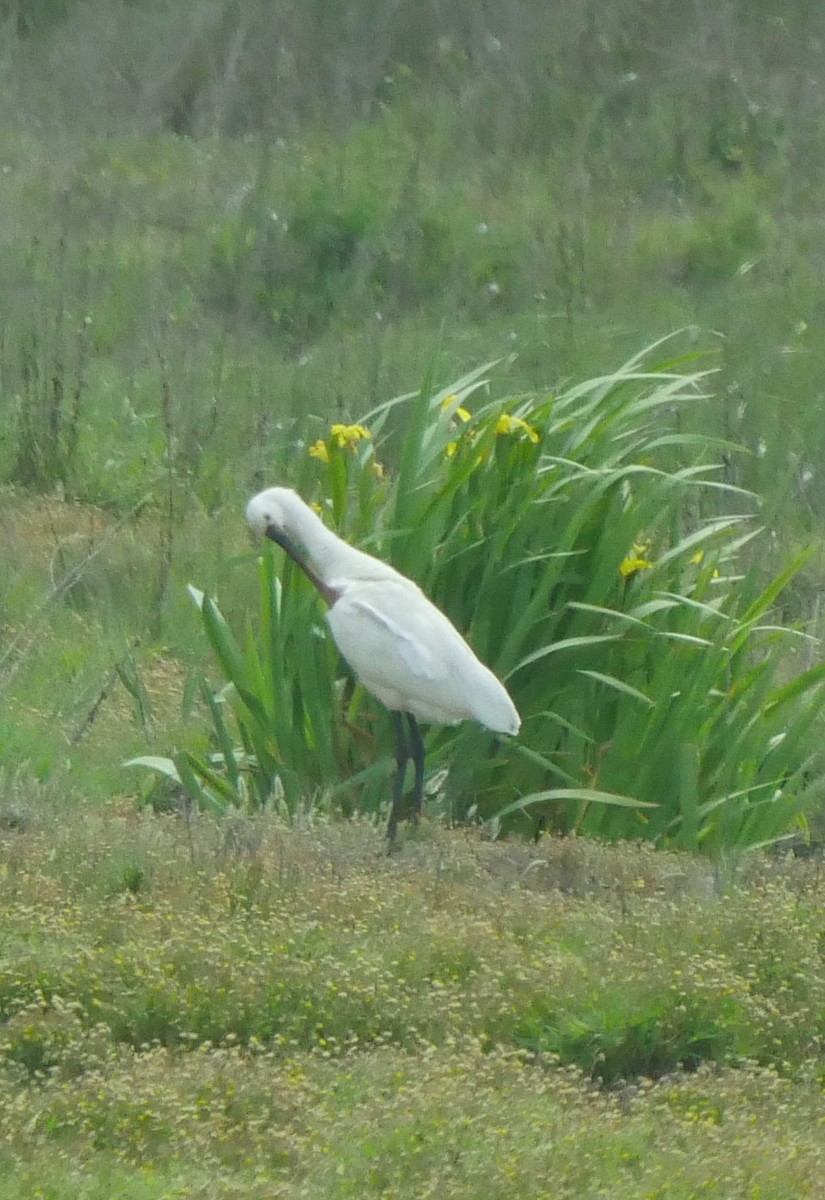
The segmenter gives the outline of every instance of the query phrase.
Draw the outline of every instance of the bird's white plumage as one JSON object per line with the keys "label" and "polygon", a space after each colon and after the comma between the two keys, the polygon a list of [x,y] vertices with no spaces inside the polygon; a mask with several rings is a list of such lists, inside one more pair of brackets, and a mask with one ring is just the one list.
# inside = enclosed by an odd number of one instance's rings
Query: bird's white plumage
{"label": "bird's white plumage", "polygon": [[274,531],[285,537],[334,597],[326,617],[336,644],[366,688],[391,710],[412,713],[419,721],[449,724],[472,718],[493,731],[516,735],[521,721],[503,684],[477,657],[445,615],[428,600],[416,585],[384,562],[352,547],[327,528],[315,512],[291,489],[271,488],[252,498],[247,508],[247,519],[253,531],[262,534]]}

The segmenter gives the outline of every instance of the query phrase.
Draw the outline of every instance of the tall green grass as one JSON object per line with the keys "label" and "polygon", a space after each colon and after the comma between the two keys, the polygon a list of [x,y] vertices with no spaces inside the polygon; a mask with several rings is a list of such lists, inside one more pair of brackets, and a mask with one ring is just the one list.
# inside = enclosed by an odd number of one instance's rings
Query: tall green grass
{"label": "tall green grass", "polygon": [[[788,679],[780,673],[801,635],[775,618],[774,604],[808,557],[802,551],[767,583],[759,562],[756,498],[723,480],[725,458],[738,452],[730,443],[679,432],[684,410],[706,402],[709,373],[680,360],[649,366],[653,346],[614,372],[559,393],[493,399],[482,369],[441,390],[428,387],[380,406],[305,449],[292,480],[341,535],[388,560],[420,583],[506,683],[524,719],[520,736],[502,743],[474,724],[428,733],[429,788],[435,808],[453,820],[482,819],[492,826],[545,827],[617,838],[637,837],[712,852],[769,844],[793,828],[819,793],[811,737],[825,673],[819,665]],[[192,798],[217,810],[281,800],[290,812],[321,795],[345,807],[376,811],[386,798],[389,766],[381,708],[363,692],[337,654],[313,591],[299,573],[269,548],[259,562],[260,605],[241,636],[234,634],[212,599],[199,597],[204,629],[226,683],[217,692],[204,685],[214,733],[210,758],[187,753],[146,763],[177,778]]]}

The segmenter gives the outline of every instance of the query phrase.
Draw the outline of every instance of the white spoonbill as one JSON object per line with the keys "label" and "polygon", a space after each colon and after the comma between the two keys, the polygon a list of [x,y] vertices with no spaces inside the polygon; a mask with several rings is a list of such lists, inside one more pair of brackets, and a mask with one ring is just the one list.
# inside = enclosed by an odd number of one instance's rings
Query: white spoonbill
{"label": "white spoonbill", "polygon": [[277,543],[303,570],[328,605],[327,620],[337,646],[365,687],[389,709],[396,733],[396,772],[387,835],[392,842],[401,816],[405,767],[411,757],[414,765],[414,810],[416,817],[423,811],[424,749],[418,721],[453,724],[472,718],[492,731],[516,735],[520,726],[519,714],[503,685],[475,654],[446,616],[427,599],[418,586],[387,564],[346,543],[324,525],[319,516],[290,488],[272,487],[251,498],[245,514],[252,531]]}

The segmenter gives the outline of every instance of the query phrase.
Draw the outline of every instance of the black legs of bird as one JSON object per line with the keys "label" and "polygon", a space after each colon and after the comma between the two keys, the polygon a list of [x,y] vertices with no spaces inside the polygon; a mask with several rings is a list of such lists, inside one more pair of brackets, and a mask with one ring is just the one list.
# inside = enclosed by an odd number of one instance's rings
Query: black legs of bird
{"label": "black legs of bird", "polygon": [[319,516],[292,490],[272,487],[251,499],[246,516],[252,530],[278,544],[304,571],[328,607],[327,622],[337,647],[365,688],[390,710],[396,735],[396,772],[388,830],[390,840],[394,839],[399,821],[405,817],[403,789],[406,766],[411,758],[414,766],[413,815],[416,820],[423,812],[424,748],[418,721],[454,724],[471,718],[494,732],[517,735],[521,718],[504,686],[477,657],[446,616],[425,597],[418,587],[387,564],[351,546],[325,527]]}
{"label": "black legs of bird", "polygon": [[[393,788],[392,804],[388,821],[387,834],[389,841],[393,842],[396,836],[398,822],[410,814],[416,823],[423,814],[424,808],[424,761],[425,749],[419,726],[413,714],[393,711],[391,715],[396,736],[396,771]],[[414,772],[414,782],[411,796],[412,802],[408,809],[404,802],[404,782],[407,763],[411,758],[413,762]],[[409,739],[405,731],[404,723],[405,715],[408,723]]]}

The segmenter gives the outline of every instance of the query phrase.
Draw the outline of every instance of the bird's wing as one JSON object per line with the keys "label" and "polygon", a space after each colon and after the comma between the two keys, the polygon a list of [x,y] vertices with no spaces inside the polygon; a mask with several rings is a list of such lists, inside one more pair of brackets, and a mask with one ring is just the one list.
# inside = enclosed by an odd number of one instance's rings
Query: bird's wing
{"label": "bird's wing", "polygon": [[364,686],[392,711],[406,711],[423,721],[453,723],[473,717],[494,730],[516,732],[519,720],[505,689],[493,674],[482,664],[446,616],[429,601],[414,584],[399,577],[389,579],[348,581],[340,583],[340,597],[328,611],[327,618],[338,648]]}
{"label": "bird's wing", "polygon": [[445,673],[443,664],[422,641],[414,636],[385,613],[380,611],[370,603],[362,598],[349,598],[349,604],[390,635],[393,645],[408,668],[415,676],[425,680],[435,681],[443,677]]}

